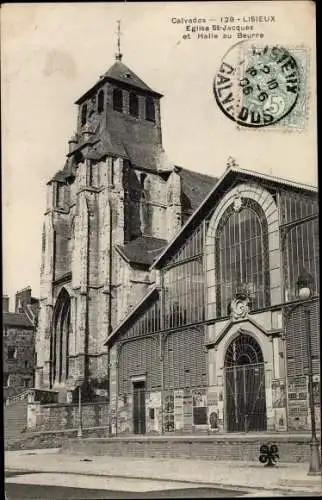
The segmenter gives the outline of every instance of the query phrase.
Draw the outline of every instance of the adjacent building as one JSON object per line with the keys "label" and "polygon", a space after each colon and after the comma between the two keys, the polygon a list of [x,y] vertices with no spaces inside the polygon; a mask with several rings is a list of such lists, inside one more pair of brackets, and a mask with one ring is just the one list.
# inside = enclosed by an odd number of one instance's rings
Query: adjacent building
{"label": "adjacent building", "polygon": [[178,431],[257,431],[308,429],[308,413],[306,327],[303,306],[296,297],[296,281],[304,268],[314,276],[313,293],[309,304],[311,313],[311,340],[314,354],[313,361],[317,395],[316,409],[319,413],[319,303],[318,202],[315,188],[230,166],[180,231],[149,268],[156,275],[155,282],[140,302],[114,330],[107,340],[110,351],[110,387],[111,407],[117,432],[136,433]]}
{"label": "adjacent building", "polygon": [[160,102],[162,95],[149,87],[130,69],[123,63],[119,54],[116,61],[97,83],[76,101],[79,108],[76,134],[69,141],[70,148],[64,167],[48,183],[47,207],[44,218],[42,246],[40,313],[37,340],[37,360],[36,387],[60,391],[60,400],[69,398],[77,386],[85,380],[89,398],[99,397],[108,390],[109,351],[104,343],[106,337],[135,305],[139,297],[143,297],[155,279],[148,269],[157,256],[199,205],[215,183],[214,178],[175,166],[168,161],[162,145]]}
{"label": "adjacent building", "polygon": [[3,384],[4,400],[26,390],[34,385],[35,358],[35,332],[37,325],[37,321],[39,304],[39,300],[31,296],[31,288],[28,287],[17,292],[15,296],[15,312],[9,312],[9,297],[4,296],[2,309],[3,315]]}
{"label": "adjacent building", "polygon": [[43,228],[40,312],[37,336],[36,388],[58,391],[70,401],[76,388],[81,385],[88,401],[108,397],[112,433],[131,433],[277,431],[307,429],[309,425],[307,379],[306,324],[303,305],[296,295],[297,278],[305,270],[313,276],[313,288],[309,303],[317,415],[319,411],[319,276],[318,201],[316,187],[257,173],[255,164],[245,170],[230,162],[219,179],[190,171],[172,164],[163,151],[160,112],[161,94],[152,89],[124,64],[119,53],[116,62],[76,103],[79,109],[76,134],[69,140],[69,152],[64,166],[48,183],[48,196]]}

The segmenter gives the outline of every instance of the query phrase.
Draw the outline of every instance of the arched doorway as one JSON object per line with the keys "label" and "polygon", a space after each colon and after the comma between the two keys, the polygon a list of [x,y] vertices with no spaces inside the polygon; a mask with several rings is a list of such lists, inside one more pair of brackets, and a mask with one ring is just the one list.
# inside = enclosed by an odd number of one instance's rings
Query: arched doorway
{"label": "arched doorway", "polygon": [[224,364],[225,376],[226,402],[226,423],[228,432],[264,431],[267,427],[264,361],[261,349],[257,341],[250,335],[246,333],[242,333],[231,342],[226,352]]}

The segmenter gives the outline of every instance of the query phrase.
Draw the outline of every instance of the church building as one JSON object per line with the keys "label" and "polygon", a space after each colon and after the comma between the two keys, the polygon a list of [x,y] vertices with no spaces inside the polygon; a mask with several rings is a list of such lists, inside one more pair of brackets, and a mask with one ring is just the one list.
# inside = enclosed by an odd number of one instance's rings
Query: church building
{"label": "church building", "polygon": [[162,146],[160,107],[161,94],[153,90],[122,62],[122,55],[118,54],[115,62],[96,84],[76,101],[79,108],[76,134],[69,140],[69,151],[64,167],[47,183],[47,206],[44,219],[42,241],[41,288],[41,306],[37,339],[37,358],[36,387],[59,390],[62,400],[84,380],[91,389],[91,398],[108,392],[108,349],[104,342],[107,336],[146,293],[155,279],[148,269],[155,259],[196,209],[214,185],[217,179],[175,166],[168,161]]}
{"label": "church building", "polygon": [[[306,313],[309,308],[317,414],[319,410],[319,300],[318,201],[316,188],[255,172],[256,164],[242,170],[232,159],[219,179],[184,169],[171,163],[163,150],[160,111],[161,94],[152,89],[122,62],[122,55],[118,53],[114,64],[76,103],[78,107],[77,131],[69,141],[69,150],[65,164],[47,184],[47,205],[43,224],[40,311],[36,343],[37,357],[36,388],[58,391],[61,401],[72,402],[80,386],[88,400],[104,399],[109,402],[110,427],[113,434],[220,432],[307,429],[309,425],[307,375]],[[304,272],[312,277],[311,296],[303,303],[298,297],[298,279]]]}

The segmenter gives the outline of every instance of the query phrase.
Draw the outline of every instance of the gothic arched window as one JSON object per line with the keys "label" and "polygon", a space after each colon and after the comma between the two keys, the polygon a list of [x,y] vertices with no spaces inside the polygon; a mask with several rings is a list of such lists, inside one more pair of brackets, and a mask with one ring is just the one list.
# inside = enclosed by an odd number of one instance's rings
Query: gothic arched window
{"label": "gothic arched window", "polygon": [[241,208],[231,204],[224,213],[218,225],[216,237],[216,305],[217,317],[228,315],[231,300],[236,297],[236,292],[241,289],[247,291],[250,301],[250,309],[255,310],[268,306],[270,302],[269,277],[268,236],[266,217],[261,207],[254,201],[250,199],[243,199]]}
{"label": "gothic arched window", "polygon": [[63,288],[58,296],[53,313],[52,333],[51,340],[51,384],[52,386],[57,382],[66,381],[69,375],[69,344],[70,322],[70,297],[67,291]]}
{"label": "gothic arched window", "polygon": [[102,90],[100,90],[97,97],[97,112],[99,113],[103,112],[104,108],[104,91]]}
{"label": "gothic arched window", "polygon": [[138,98],[136,94],[131,92],[129,98],[129,112],[131,116],[138,117],[139,111],[139,102]]}
{"label": "gothic arched window", "polygon": [[122,112],[123,110],[123,95],[122,90],[118,89],[114,89],[113,92],[113,108],[114,110]]}
{"label": "gothic arched window", "polygon": [[155,122],[155,108],[154,101],[152,97],[147,97],[146,100],[146,118],[148,121],[152,121]]}
{"label": "gothic arched window", "polygon": [[81,124],[82,126],[85,125],[87,117],[87,105],[88,104],[84,103],[81,109]]}

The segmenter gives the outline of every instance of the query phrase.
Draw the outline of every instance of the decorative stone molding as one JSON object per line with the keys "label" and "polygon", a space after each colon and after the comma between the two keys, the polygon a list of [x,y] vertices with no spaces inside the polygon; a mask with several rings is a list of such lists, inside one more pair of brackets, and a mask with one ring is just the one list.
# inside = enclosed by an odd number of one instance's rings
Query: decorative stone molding
{"label": "decorative stone molding", "polygon": [[230,305],[231,317],[232,321],[241,319],[247,317],[249,312],[249,299],[247,298],[245,299],[233,299]]}

